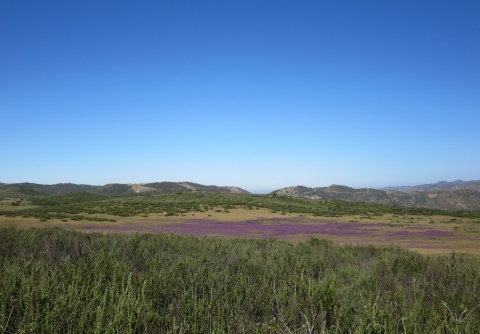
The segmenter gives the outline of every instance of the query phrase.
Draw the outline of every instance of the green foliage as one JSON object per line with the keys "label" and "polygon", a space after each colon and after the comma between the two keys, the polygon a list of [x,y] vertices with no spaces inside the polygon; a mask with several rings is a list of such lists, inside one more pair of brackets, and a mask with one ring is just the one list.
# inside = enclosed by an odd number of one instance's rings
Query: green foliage
{"label": "green foliage", "polygon": [[54,195],[36,198],[33,198],[31,201],[33,205],[48,206],[61,205],[82,203],[87,202],[92,202],[101,201],[110,198],[110,196],[91,193],[85,192],[73,192],[68,194],[60,195]]}
{"label": "green foliage", "polygon": [[[242,207],[251,210],[261,208],[265,208],[284,214],[308,214],[316,216],[335,217],[349,215],[362,215],[369,218],[387,213],[398,215],[443,215],[462,218],[480,218],[480,212],[452,212],[419,208],[412,208],[382,204],[341,201],[342,200],[314,201],[307,201],[286,196],[241,194],[206,193],[190,192],[178,192],[159,195],[111,196],[83,192],[60,195],[54,195],[31,198],[30,201],[39,207],[0,212],[0,214],[11,217],[27,215],[34,217],[48,216],[68,219],[71,214],[82,218],[86,212],[88,215],[103,214],[125,217],[152,213],[159,214],[167,213],[167,215],[184,214],[194,212],[203,212],[220,207],[224,209],[216,212],[225,212],[235,208]],[[91,220],[96,218],[90,217],[85,219]]]}
{"label": "green foliage", "polygon": [[0,232],[0,327],[4,333],[20,332],[57,333],[143,332],[152,333],[234,333],[238,332],[283,333],[478,333],[480,326],[480,278],[478,257],[457,255],[429,257],[398,248],[378,248],[371,246],[335,246],[332,242],[316,239],[296,244],[272,240],[212,239],[170,235],[116,235],[88,234],[57,229],[38,229],[22,230],[3,227]]}
{"label": "green foliage", "polygon": [[28,198],[37,196],[41,196],[45,195],[41,193],[27,188],[17,187],[3,187],[5,188],[0,188],[0,194],[3,196],[11,197],[15,197],[19,198],[20,197],[24,197]]}
{"label": "green foliage", "polygon": [[[222,187],[211,185],[205,185],[189,182],[155,182],[153,183],[143,184],[143,186],[155,189],[161,193],[186,192],[193,192],[220,193],[231,193],[232,189],[229,187]],[[244,190],[239,188],[235,188],[236,192],[249,193]]]}
{"label": "green foliage", "polygon": [[134,193],[130,185],[124,184],[109,184],[102,186],[95,186],[82,184],[62,183],[50,185],[37,184],[33,183],[17,183],[15,184],[0,184],[0,191],[12,191],[12,189],[20,189],[20,192],[30,196],[43,195],[52,195],[65,194],[73,192],[87,192],[111,195],[116,195],[129,194]]}
{"label": "green foliage", "polygon": [[304,186],[290,187],[277,190],[272,193],[282,196],[290,196],[301,199],[308,200],[343,200],[353,202],[358,202],[377,203],[420,208],[451,210],[480,211],[480,192],[470,189],[464,189],[436,191],[432,192],[421,191],[409,192],[387,191],[369,188],[356,189],[344,186],[334,185],[327,187],[309,188]]}
{"label": "green foliage", "polygon": [[156,189],[158,191],[167,193],[172,192],[188,192],[192,191],[183,186],[182,186],[175,182],[155,182],[153,183],[143,184],[143,186],[150,188]]}

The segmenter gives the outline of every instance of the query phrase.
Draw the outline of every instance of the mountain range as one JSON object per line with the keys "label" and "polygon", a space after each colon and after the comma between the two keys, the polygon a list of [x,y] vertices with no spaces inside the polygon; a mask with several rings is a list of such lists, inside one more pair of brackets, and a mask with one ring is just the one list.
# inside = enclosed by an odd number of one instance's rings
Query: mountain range
{"label": "mountain range", "polygon": [[[288,187],[273,191],[270,195],[287,196],[311,201],[330,200],[342,200],[354,202],[363,202],[387,204],[410,207],[421,207],[430,209],[480,211],[480,181],[464,181],[458,180],[451,182],[442,181],[437,183],[414,186],[389,187],[380,189],[366,188],[356,189],[340,185],[313,188],[302,186]],[[10,184],[0,183],[0,196],[18,197],[65,194],[72,192],[86,192],[105,195],[134,195],[140,193],[148,193],[157,194],[177,192],[233,193],[250,193],[240,187],[206,185],[190,182],[153,182],[140,184],[108,184],[101,186],[67,183],[48,185],[32,183],[14,183]]]}
{"label": "mountain range", "polygon": [[[443,181],[435,184],[428,184],[411,187],[390,187],[386,189],[378,189],[366,188],[356,189],[345,186],[337,185],[332,185],[328,187],[322,187],[312,188],[301,186],[289,187],[273,191],[272,193],[281,196],[290,196],[296,198],[307,200],[342,200],[356,202],[365,202],[387,204],[411,207],[420,207],[432,209],[459,211],[457,210],[480,211],[480,191],[477,191],[475,187],[480,181],[470,181],[466,182],[462,181],[447,182]],[[465,188],[461,187],[465,184]]]}
{"label": "mountain range", "polygon": [[456,180],[451,182],[446,181],[442,181],[432,184],[425,184],[414,186],[403,186],[389,187],[381,188],[381,190],[386,190],[406,192],[417,191],[427,191],[448,190],[469,189],[477,191],[480,191],[480,180],[468,181]]}

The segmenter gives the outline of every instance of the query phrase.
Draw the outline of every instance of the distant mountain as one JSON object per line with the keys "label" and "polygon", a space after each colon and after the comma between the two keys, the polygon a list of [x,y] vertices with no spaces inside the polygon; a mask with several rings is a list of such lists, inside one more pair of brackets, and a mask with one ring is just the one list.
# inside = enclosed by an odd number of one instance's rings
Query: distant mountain
{"label": "distant mountain", "polygon": [[432,184],[425,184],[414,186],[405,186],[389,187],[381,188],[381,190],[399,191],[403,192],[420,191],[427,191],[448,190],[469,189],[477,191],[480,191],[480,180],[467,181],[457,180],[450,182],[446,181],[442,181]]}
{"label": "distant mountain", "polygon": [[161,193],[172,192],[191,192],[228,193],[249,193],[247,191],[237,187],[227,187],[209,186],[188,182],[156,182],[145,184],[108,184],[101,186],[97,186],[81,184],[66,183],[62,183],[50,185],[46,185],[33,183],[18,183],[10,184],[0,183],[0,193],[7,193],[22,195],[29,195],[33,196],[44,195],[55,195],[64,194],[72,192],[87,192],[106,195],[125,195],[143,192],[157,192]]}
{"label": "distant mountain", "polygon": [[356,202],[366,202],[387,204],[411,207],[422,207],[432,209],[449,210],[458,211],[456,210],[480,211],[480,192],[470,189],[446,190],[438,190],[429,192],[425,191],[402,192],[398,191],[389,191],[367,188],[355,189],[345,186],[337,185],[333,185],[329,187],[310,188],[303,186],[289,187],[274,191],[273,193],[279,196],[288,196],[308,200],[342,200]]}
{"label": "distant mountain", "polygon": [[87,192],[110,195],[117,195],[122,194],[135,193],[131,190],[131,186],[123,184],[109,184],[102,186],[95,186],[82,184],[64,183],[55,184],[51,185],[47,185],[31,183],[16,183],[12,184],[8,184],[0,185],[0,189],[11,188],[16,188],[20,189],[33,191],[49,195],[70,193],[71,192]]}

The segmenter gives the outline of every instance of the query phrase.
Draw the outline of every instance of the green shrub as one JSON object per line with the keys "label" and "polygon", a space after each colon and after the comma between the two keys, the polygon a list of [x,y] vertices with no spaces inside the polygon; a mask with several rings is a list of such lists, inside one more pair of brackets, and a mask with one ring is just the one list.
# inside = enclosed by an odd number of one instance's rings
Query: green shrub
{"label": "green shrub", "polygon": [[0,327],[3,332],[127,332],[168,333],[172,332],[211,333],[261,332],[268,333],[299,332],[350,333],[478,333],[480,326],[480,310],[478,297],[480,293],[479,257],[454,254],[447,256],[425,256],[399,248],[364,246],[338,246],[329,241],[316,239],[296,244],[272,240],[201,238],[162,234],[144,235],[89,234],[58,229],[28,229],[2,228],[0,233]]}

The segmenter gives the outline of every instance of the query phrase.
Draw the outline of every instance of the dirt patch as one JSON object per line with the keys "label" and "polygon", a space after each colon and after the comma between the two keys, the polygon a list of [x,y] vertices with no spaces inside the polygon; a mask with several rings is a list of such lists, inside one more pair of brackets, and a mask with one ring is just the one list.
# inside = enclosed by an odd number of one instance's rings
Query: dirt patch
{"label": "dirt patch", "polygon": [[193,186],[187,183],[181,182],[183,183],[179,183],[179,185],[184,187],[192,191],[196,191],[196,187]]}
{"label": "dirt patch", "polygon": [[137,193],[143,192],[147,192],[156,191],[156,189],[149,187],[144,186],[141,184],[131,184],[133,190]]}

